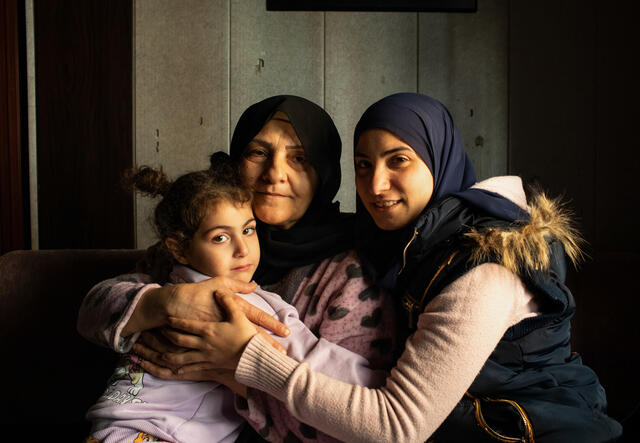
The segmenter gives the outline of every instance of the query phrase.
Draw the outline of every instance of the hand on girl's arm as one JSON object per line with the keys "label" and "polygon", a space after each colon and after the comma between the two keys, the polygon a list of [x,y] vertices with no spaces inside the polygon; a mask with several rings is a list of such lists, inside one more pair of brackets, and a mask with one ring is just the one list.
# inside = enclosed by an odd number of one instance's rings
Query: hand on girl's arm
{"label": "hand on girl's arm", "polygon": [[213,367],[207,367],[207,362],[201,362],[200,368],[184,373],[178,374],[169,368],[158,365],[149,360],[141,359],[138,363],[145,371],[156,377],[169,380],[198,381],[211,381],[220,383],[228,387],[235,393],[245,398],[247,397],[247,387],[234,379],[234,370],[224,369],[220,369]]}
{"label": "hand on girl's arm", "polygon": [[188,351],[188,349],[182,348],[171,343],[163,334],[161,328],[143,332],[137,341],[133,346],[133,351],[139,356],[153,364],[154,368],[158,368],[167,369],[169,374],[174,372],[180,367],[173,364],[163,357],[166,355],[181,353]]}
{"label": "hand on girl's arm", "polygon": [[[216,298],[227,312],[228,320],[220,322],[209,322],[168,317],[169,328],[161,328],[162,338],[150,334],[145,336],[145,344],[139,343],[134,346],[134,350],[145,360],[143,367],[156,376],[167,379],[198,380],[210,380],[209,376],[221,368],[234,370],[246,344],[259,331],[278,349],[284,351],[284,347],[268,334],[249,321],[236,302],[235,294],[216,293]],[[172,349],[166,348],[165,340],[172,344]],[[167,352],[156,352],[161,346]]]}
{"label": "hand on girl's arm", "polygon": [[244,293],[248,293],[255,289],[255,284],[242,282],[232,279],[220,277],[196,283],[169,285],[147,290],[142,296],[130,319],[121,332],[121,336],[127,336],[133,333],[142,331],[165,325],[168,317],[172,316],[207,321],[219,321],[222,317],[220,310],[212,295],[216,290],[225,289]]}
{"label": "hand on girl's arm", "polygon": [[217,277],[198,283],[168,285],[158,288],[149,289],[143,295],[130,319],[120,334],[125,337],[134,333],[166,325],[168,317],[173,317],[212,322],[220,321],[223,317],[213,293],[220,292],[236,299],[239,307],[251,321],[281,336],[289,335],[286,327],[269,315],[236,296],[234,292],[251,293],[256,287],[256,283],[248,283],[225,277]]}

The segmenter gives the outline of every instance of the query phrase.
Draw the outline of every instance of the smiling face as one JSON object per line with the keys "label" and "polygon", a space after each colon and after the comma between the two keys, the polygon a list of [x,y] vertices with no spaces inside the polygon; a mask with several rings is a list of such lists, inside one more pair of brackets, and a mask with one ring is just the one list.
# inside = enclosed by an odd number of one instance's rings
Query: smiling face
{"label": "smiling face", "polygon": [[240,171],[246,183],[254,191],[253,208],[256,217],[265,223],[285,229],[291,228],[306,212],[313,198],[318,185],[318,177],[316,171],[308,160],[300,141],[286,115],[278,111],[249,143],[245,149],[240,164]]}
{"label": "smiling face", "polygon": [[362,133],[358,140],[354,155],[357,194],[379,228],[385,230],[395,230],[400,229],[415,221],[430,200],[433,190],[433,176],[424,162],[410,146],[388,131],[380,129],[371,129]]}
{"label": "smiling face", "polygon": [[177,249],[176,242],[170,242],[166,244],[178,262],[191,267],[201,273],[212,277],[227,276],[246,282],[250,281],[258,265],[260,256],[259,243],[256,231],[256,223],[249,203],[237,205],[225,200],[221,200],[211,205],[203,218],[188,247],[184,250]]}

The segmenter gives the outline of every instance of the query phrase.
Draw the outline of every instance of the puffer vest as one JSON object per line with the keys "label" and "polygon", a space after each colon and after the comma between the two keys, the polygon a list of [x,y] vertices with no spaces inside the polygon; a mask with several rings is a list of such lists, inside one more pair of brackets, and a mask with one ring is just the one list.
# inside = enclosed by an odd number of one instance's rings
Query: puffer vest
{"label": "puffer vest", "polygon": [[[574,297],[564,283],[566,272],[564,249],[559,242],[549,242],[551,257],[550,269],[545,272],[530,270],[520,276],[527,288],[536,295],[542,314],[522,321],[508,329],[481,370],[463,398],[429,441],[437,442],[478,441],[529,442],[595,442],[614,441],[623,433],[620,424],[606,415],[606,394],[595,373],[582,363],[580,356],[570,350],[570,320],[575,311]],[[398,322],[400,343],[415,331],[418,316],[424,311],[425,306],[449,284],[480,263],[470,261],[473,245],[461,232],[449,238],[434,247],[422,257],[412,257],[411,263],[404,263],[398,278],[398,287],[404,288]],[[418,235],[417,231],[404,250],[404,255],[411,251],[412,243]],[[494,220],[483,227],[500,227],[504,222]],[[495,261],[489,258],[485,262]]]}

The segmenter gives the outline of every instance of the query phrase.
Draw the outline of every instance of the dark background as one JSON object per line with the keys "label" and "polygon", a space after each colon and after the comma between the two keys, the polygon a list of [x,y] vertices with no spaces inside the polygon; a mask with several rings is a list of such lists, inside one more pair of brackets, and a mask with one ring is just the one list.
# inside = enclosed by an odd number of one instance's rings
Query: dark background
{"label": "dark background", "polygon": [[[639,200],[635,184],[640,176],[638,95],[640,40],[638,36],[638,6],[632,0],[608,2],[566,0],[551,2],[511,1],[509,16],[509,125],[508,172],[539,183],[554,196],[561,195],[570,202],[588,243],[588,257],[579,270],[570,272],[569,283],[577,298],[578,310],[574,323],[574,347],[598,373],[608,393],[611,415],[625,422],[628,438],[636,435],[640,389],[637,375],[639,327],[637,319],[640,292],[634,277],[640,265],[640,233],[635,228]],[[35,2],[35,30],[39,237],[40,249],[79,248],[134,248],[133,202],[130,196],[116,190],[120,171],[131,165],[133,132],[132,59],[132,3],[128,1],[51,1]],[[31,248],[29,219],[24,5],[19,0],[0,0],[0,254],[11,250]]]}

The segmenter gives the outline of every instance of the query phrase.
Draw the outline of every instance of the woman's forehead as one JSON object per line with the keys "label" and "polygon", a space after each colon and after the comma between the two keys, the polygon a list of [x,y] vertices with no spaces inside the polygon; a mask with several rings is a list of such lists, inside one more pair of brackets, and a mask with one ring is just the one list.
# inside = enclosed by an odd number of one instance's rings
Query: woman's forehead
{"label": "woman's forehead", "polygon": [[366,130],[360,134],[355,149],[357,155],[359,151],[373,150],[371,148],[383,148],[387,150],[391,148],[405,148],[415,153],[415,149],[408,143],[391,131],[384,128],[372,128]]}
{"label": "woman's forehead", "polygon": [[276,111],[270,120],[278,120],[288,122],[290,123],[290,120],[287,114],[282,111]]}
{"label": "woman's forehead", "polygon": [[294,147],[303,149],[302,144],[294,128],[284,113],[281,114],[286,118],[281,118],[277,115],[273,116],[250,141],[256,143],[269,146],[273,143],[285,143],[289,149]]}

